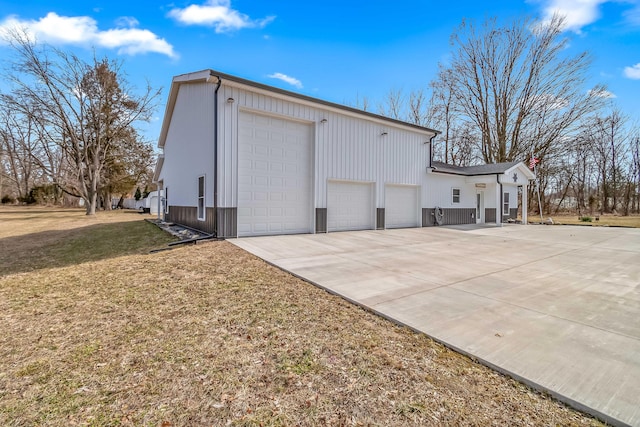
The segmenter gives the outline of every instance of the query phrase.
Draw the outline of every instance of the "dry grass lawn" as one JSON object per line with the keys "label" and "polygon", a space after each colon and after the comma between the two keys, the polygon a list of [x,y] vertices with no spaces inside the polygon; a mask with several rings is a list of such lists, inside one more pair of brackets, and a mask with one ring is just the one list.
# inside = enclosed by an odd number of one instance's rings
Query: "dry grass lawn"
{"label": "dry grass lawn", "polygon": [[133,212],[99,213],[96,218],[86,218],[81,211],[14,208],[0,208],[0,425],[7,426],[116,426],[147,425],[151,426],[226,425],[238,426],[485,425],[596,425],[600,423],[405,328],[399,327],[275,268],[226,242],[211,242],[150,254],[148,250],[162,247],[172,239]]}
{"label": "dry grass lawn", "polygon": [[[604,215],[595,214],[593,215],[581,215],[584,217],[589,217],[593,220],[590,222],[581,220],[579,215],[570,215],[565,214],[561,215],[552,215],[551,217],[555,224],[575,225],[596,226],[628,227],[640,228],[640,215],[621,216],[608,214]],[[529,217],[529,221],[538,221],[540,220],[539,216],[533,215]],[[596,216],[599,219],[596,221]]]}

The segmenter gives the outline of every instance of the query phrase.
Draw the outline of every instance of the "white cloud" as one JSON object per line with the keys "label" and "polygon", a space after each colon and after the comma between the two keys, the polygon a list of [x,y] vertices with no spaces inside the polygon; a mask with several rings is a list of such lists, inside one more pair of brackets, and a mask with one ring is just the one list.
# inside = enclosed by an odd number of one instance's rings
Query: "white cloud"
{"label": "white cloud", "polygon": [[632,66],[628,66],[624,68],[624,73],[625,77],[632,79],[640,79],[640,63],[638,63]]}
{"label": "white cloud", "polygon": [[580,34],[583,27],[597,21],[601,16],[601,5],[608,3],[623,3],[627,5],[631,5],[631,8],[623,13],[627,20],[633,24],[640,24],[640,0],[531,0],[541,4],[544,15],[544,20],[548,22],[555,13],[565,16],[565,20],[566,29],[574,32]]}
{"label": "white cloud", "polygon": [[301,89],[303,86],[301,81],[293,77],[286,75],[282,73],[277,73],[277,72],[272,74],[267,76],[267,77],[281,80],[299,89]]}
{"label": "white cloud", "polygon": [[60,16],[51,11],[44,17],[37,20],[22,20],[15,16],[7,17],[0,25],[0,34],[5,34],[9,31],[17,29],[24,29],[31,38],[48,43],[62,45],[67,44],[85,46],[96,46],[117,49],[119,53],[134,54],[151,52],[160,53],[173,58],[177,56],[173,50],[172,45],[149,30],[134,28],[139,24],[135,18],[127,17],[119,19],[117,23],[121,28],[110,29],[105,31],[98,30],[97,23],[93,18],[86,16],[78,16],[74,17]]}
{"label": "white cloud", "polygon": [[116,26],[120,27],[133,28],[138,26],[139,22],[135,17],[123,16],[124,17],[119,17],[115,22]]}
{"label": "white cloud", "polygon": [[177,8],[170,11],[168,15],[181,23],[188,25],[202,25],[215,27],[216,34],[246,28],[262,28],[275,19],[273,15],[260,20],[253,20],[249,16],[231,8],[230,0],[207,0],[204,4],[200,5],[192,4],[183,9]]}
{"label": "white cloud", "polygon": [[589,90],[589,95],[591,95],[602,98],[609,99],[617,98],[617,95],[605,89],[595,90],[591,89],[593,90]]}
{"label": "white cloud", "polygon": [[583,27],[592,23],[600,18],[600,5],[607,2],[609,0],[543,0],[543,5],[544,19],[549,20],[555,13],[565,16],[565,20],[566,29],[580,34]]}
{"label": "white cloud", "polygon": [[543,111],[548,110],[556,110],[563,109],[569,106],[570,104],[568,100],[551,94],[543,94],[541,95],[537,95],[532,98],[533,103],[532,104],[533,108],[538,108]]}
{"label": "white cloud", "polygon": [[631,3],[635,6],[624,12],[624,16],[629,23],[635,26],[640,26],[640,0],[627,0],[627,3]]}

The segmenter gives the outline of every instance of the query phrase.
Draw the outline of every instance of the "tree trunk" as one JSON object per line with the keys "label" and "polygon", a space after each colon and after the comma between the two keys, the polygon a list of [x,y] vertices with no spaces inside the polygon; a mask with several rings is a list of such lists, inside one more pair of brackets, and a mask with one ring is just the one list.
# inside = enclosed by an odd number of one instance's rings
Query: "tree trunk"
{"label": "tree trunk", "polygon": [[111,211],[112,209],[112,195],[110,191],[105,191],[104,194],[104,210],[107,211]]}

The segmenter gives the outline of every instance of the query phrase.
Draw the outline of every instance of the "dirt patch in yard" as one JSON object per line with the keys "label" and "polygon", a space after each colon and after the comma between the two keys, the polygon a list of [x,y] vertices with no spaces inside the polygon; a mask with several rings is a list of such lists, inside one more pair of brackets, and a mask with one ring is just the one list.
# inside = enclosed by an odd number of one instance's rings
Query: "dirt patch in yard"
{"label": "dirt patch in yard", "polygon": [[[40,223],[36,232],[24,231],[22,253],[5,244],[0,247],[3,272],[0,283],[0,425],[20,426],[33,425],[265,425],[596,425],[600,423],[452,351],[419,334],[396,325],[298,279],[226,242],[210,242],[152,254],[147,253],[170,239],[137,217],[127,217],[125,232],[150,236],[148,240],[132,239],[118,247],[119,233],[104,233],[101,238],[111,243],[96,254],[90,250],[92,240],[81,234],[93,232],[78,212],[76,228],[70,218],[66,230],[74,237],[76,260],[72,262],[74,251],[61,251],[62,266],[56,266],[57,246],[68,244],[64,232],[48,242],[46,260],[30,259],[31,264],[16,259],[39,251],[37,242],[25,242],[48,232]],[[96,219],[101,225],[118,224],[118,213],[111,219]],[[11,269],[14,261],[22,266]]]}

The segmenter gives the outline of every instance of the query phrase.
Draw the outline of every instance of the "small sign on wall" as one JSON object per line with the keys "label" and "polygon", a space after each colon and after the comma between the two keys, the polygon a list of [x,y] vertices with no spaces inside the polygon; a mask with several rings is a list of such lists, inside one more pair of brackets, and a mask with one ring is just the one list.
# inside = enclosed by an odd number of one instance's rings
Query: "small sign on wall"
{"label": "small sign on wall", "polygon": [[486,183],[476,183],[475,186],[477,188],[486,188]]}

